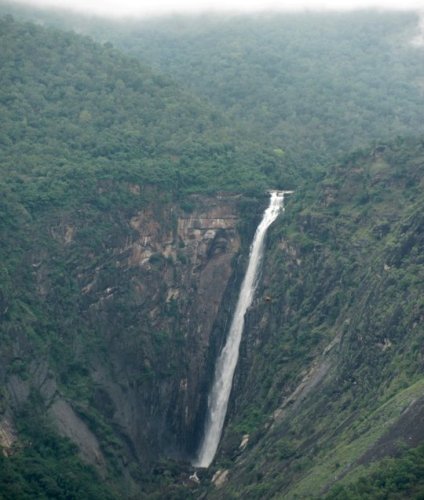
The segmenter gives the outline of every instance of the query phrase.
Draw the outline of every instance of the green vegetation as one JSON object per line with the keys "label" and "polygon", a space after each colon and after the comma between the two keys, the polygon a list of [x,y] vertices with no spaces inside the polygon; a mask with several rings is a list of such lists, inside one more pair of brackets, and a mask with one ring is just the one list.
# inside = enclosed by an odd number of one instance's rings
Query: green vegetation
{"label": "green vegetation", "polygon": [[[320,498],[335,481],[351,481],[363,470],[360,466],[365,456],[378,458],[376,444],[383,435],[390,453],[402,448],[409,438],[408,427],[395,433],[392,427],[422,394],[423,368],[420,347],[424,334],[422,321],[424,306],[422,297],[423,211],[422,183],[424,162],[424,145],[419,139],[399,142],[352,156],[342,163],[333,166],[323,180],[313,188],[303,188],[287,199],[287,209],[271,232],[263,281],[264,285],[255,309],[251,312],[249,332],[244,336],[235,404],[216,467],[230,467],[233,477],[224,493],[231,498],[261,498],[265,493],[268,498]],[[245,432],[250,433],[250,445],[240,462],[235,461],[240,454],[238,447]]]}
{"label": "green vegetation", "polygon": [[54,498],[63,500],[100,499],[110,500],[117,497],[116,493],[111,489],[111,485],[102,484],[100,476],[93,468],[83,464],[77,454],[77,447],[65,439],[52,432],[49,422],[42,414],[42,410],[37,406],[37,402],[32,398],[21,412],[20,419],[20,443],[10,456],[5,457],[0,453],[0,498],[5,500],[48,499]]}
{"label": "green vegetation", "polygon": [[314,168],[342,158],[353,150],[369,146],[374,141],[391,140],[398,137],[424,133],[423,116],[422,83],[424,72],[424,51],[410,44],[417,31],[418,19],[415,14],[364,11],[352,13],[267,14],[251,16],[218,16],[181,17],[106,25],[90,20],[74,21],[74,25],[99,39],[112,41],[116,46],[170,75],[183,85],[228,114],[233,124],[243,127],[244,133],[267,144],[272,151],[310,176]]}
{"label": "green vegetation", "polygon": [[[266,146],[271,156],[275,155],[296,170],[304,169],[307,177],[318,167],[341,159],[357,148],[367,148],[371,143],[424,133],[422,90],[424,55],[422,48],[410,44],[417,33],[419,19],[415,13],[361,11],[350,13],[265,14],[252,16],[222,15],[187,16],[140,20],[109,21],[89,17],[4,5],[3,9],[21,17],[87,34],[102,42],[111,42],[118,48],[170,76],[182,86],[226,115],[231,129],[238,129],[242,136]],[[283,181],[290,180],[285,173]]]}
{"label": "green vegetation", "polygon": [[66,206],[72,199],[75,207],[82,201],[89,201],[104,210],[117,203],[130,205],[132,199],[120,190],[107,196],[98,193],[99,183],[127,183],[154,184],[172,192],[258,189],[267,186],[266,174],[281,174],[282,159],[271,152],[266,154],[254,143],[249,143],[233,132],[229,121],[188,93],[181,90],[168,79],[152,72],[133,59],[124,56],[109,47],[96,44],[89,39],[15,22],[9,17],[1,20],[1,91],[0,102],[3,123],[1,137],[1,177],[14,176],[8,182],[9,188],[18,193],[28,209],[41,209],[52,204]]}
{"label": "green vegetation", "polygon": [[377,470],[366,476],[365,475],[355,482],[346,486],[340,486],[334,487],[330,494],[325,497],[329,500],[379,499],[394,498],[403,499],[422,498],[424,491],[424,448],[422,445],[414,449],[406,451],[402,457],[391,459],[385,459],[378,465]]}
{"label": "green vegetation", "polygon": [[[122,25],[91,20],[79,27],[103,42],[6,18],[0,19],[0,111],[2,118],[0,137],[0,426],[10,418],[19,439],[0,453],[0,498],[198,498],[205,494],[212,498],[420,498],[423,493],[423,448],[409,449],[402,423],[421,400],[423,387],[424,141],[411,136],[423,134],[423,52],[409,44],[417,18],[410,14],[358,13],[354,14],[233,17],[162,20]],[[237,203],[242,217],[238,228],[244,252],[266,187],[296,188],[286,201],[287,209],[270,230],[260,290],[248,315],[228,421],[217,462],[198,485],[189,480],[190,468],[186,461],[194,439],[184,426],[193,396],[187,372],[200,377],[206,360],[190,357],[210,339],[187,340],[187,324],[195,331],[202,312],[187,307],[198,291],[184,271],[199,272],[181,238],[171,245],[169,234],[176,234],[178,211],[192,215],[201,196],[222,191],[245,194]],[[54,398],[62,398],[98,441],[105,468],[100,472],[82,461],[75,446],[56,433],[49,410]],[[215,327],[225,325],[241,276],[232,277]],[[207,481],[218,468],[229,468],[229,481],[219,490]],[[38,15],[40,19],[72,28],[81,18]],[[250,434],[246,450],[239,449],[243,435]],[[233,260],[237,273],[245,256]],[[210,342],[212,353],[222,336]],[[388,449],[379,455],[381,439]],[[421,420],[416,418],[418,444]]]}

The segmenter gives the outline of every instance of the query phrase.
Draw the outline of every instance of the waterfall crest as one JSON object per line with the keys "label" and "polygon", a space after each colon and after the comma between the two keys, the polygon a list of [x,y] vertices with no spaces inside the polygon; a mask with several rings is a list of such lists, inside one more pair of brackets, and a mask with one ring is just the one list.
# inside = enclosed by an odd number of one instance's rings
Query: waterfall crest
{"label": "waterfall crest", "polygon": [[281,210],[283,210],[284,195],[292,191],[270,191],[271,197],[270,202],[256,231],[250,251],[248,267],[242,284],[226,343],[216,362],[214,379],[211,391],[208,398],[208,409],[203,438],[196,458],[193,462],[193,466],[205,468],[209,467],[215,455],[221,436],[231,390],[233,378],[239,355],[239,348],[244,325],[244,319],[246,311],[251,305],[257,285],[260,265],[263,255],[264,240],[268,228],[277,217]]}

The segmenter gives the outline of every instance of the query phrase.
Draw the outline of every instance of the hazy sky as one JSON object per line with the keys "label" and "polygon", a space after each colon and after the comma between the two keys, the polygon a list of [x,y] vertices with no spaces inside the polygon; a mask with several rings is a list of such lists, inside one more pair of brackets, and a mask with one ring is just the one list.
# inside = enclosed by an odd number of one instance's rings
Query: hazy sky
{"label": "hazy sky", "polygon": [[180,12],[194,12],[228,10],[245,11],[258,11],[266,9],[291,10],[304,8],[309,9],[329,9],[346,10],[356,8],[369,8],[412,9],[424,10],[424,0],[15,0],[20,3],[47,6],[63,7],[81,11],[106,15],[135,15],[158,14]]}

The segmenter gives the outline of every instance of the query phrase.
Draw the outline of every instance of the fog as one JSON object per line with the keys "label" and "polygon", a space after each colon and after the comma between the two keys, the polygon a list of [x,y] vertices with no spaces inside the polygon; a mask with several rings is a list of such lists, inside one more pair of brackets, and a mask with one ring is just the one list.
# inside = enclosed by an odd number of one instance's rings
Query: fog
{"label": "fog", "polygon": [[15,3],[46,7],[58,7],[80,12],[114,17],[159,15],[164,14],[214,12],[220,11],[247,12],[257,12],[265,10],[291,11],[296,10],[348,10],[368,8],[407,10],[423,10],[423,0],[287,0],[148,0],[15,0]]}

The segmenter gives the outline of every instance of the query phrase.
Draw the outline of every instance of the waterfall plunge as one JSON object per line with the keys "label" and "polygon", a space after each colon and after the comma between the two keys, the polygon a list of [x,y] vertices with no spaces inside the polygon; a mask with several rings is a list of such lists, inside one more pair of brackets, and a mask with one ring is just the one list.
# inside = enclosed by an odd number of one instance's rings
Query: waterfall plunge
{"label": "waterfall plunge", "polygon": [[245,314],[252,302],[258,279],[258,273],[263,255],[264,239],[268,228],[277,217],[281,210],[283,210],[284,195],[292,191],[272,191],[269,205],[256,231],[250,251],[248,267],[242,285],[226,343],[216,363],[213,386],[208,398],[208,409],[203,438],[196,458],[193,462],[193,466],[205,468],[209,467],[214,457],[220,441],[232,385],[233,378],[239,355],[239,348],[244,325]]}

